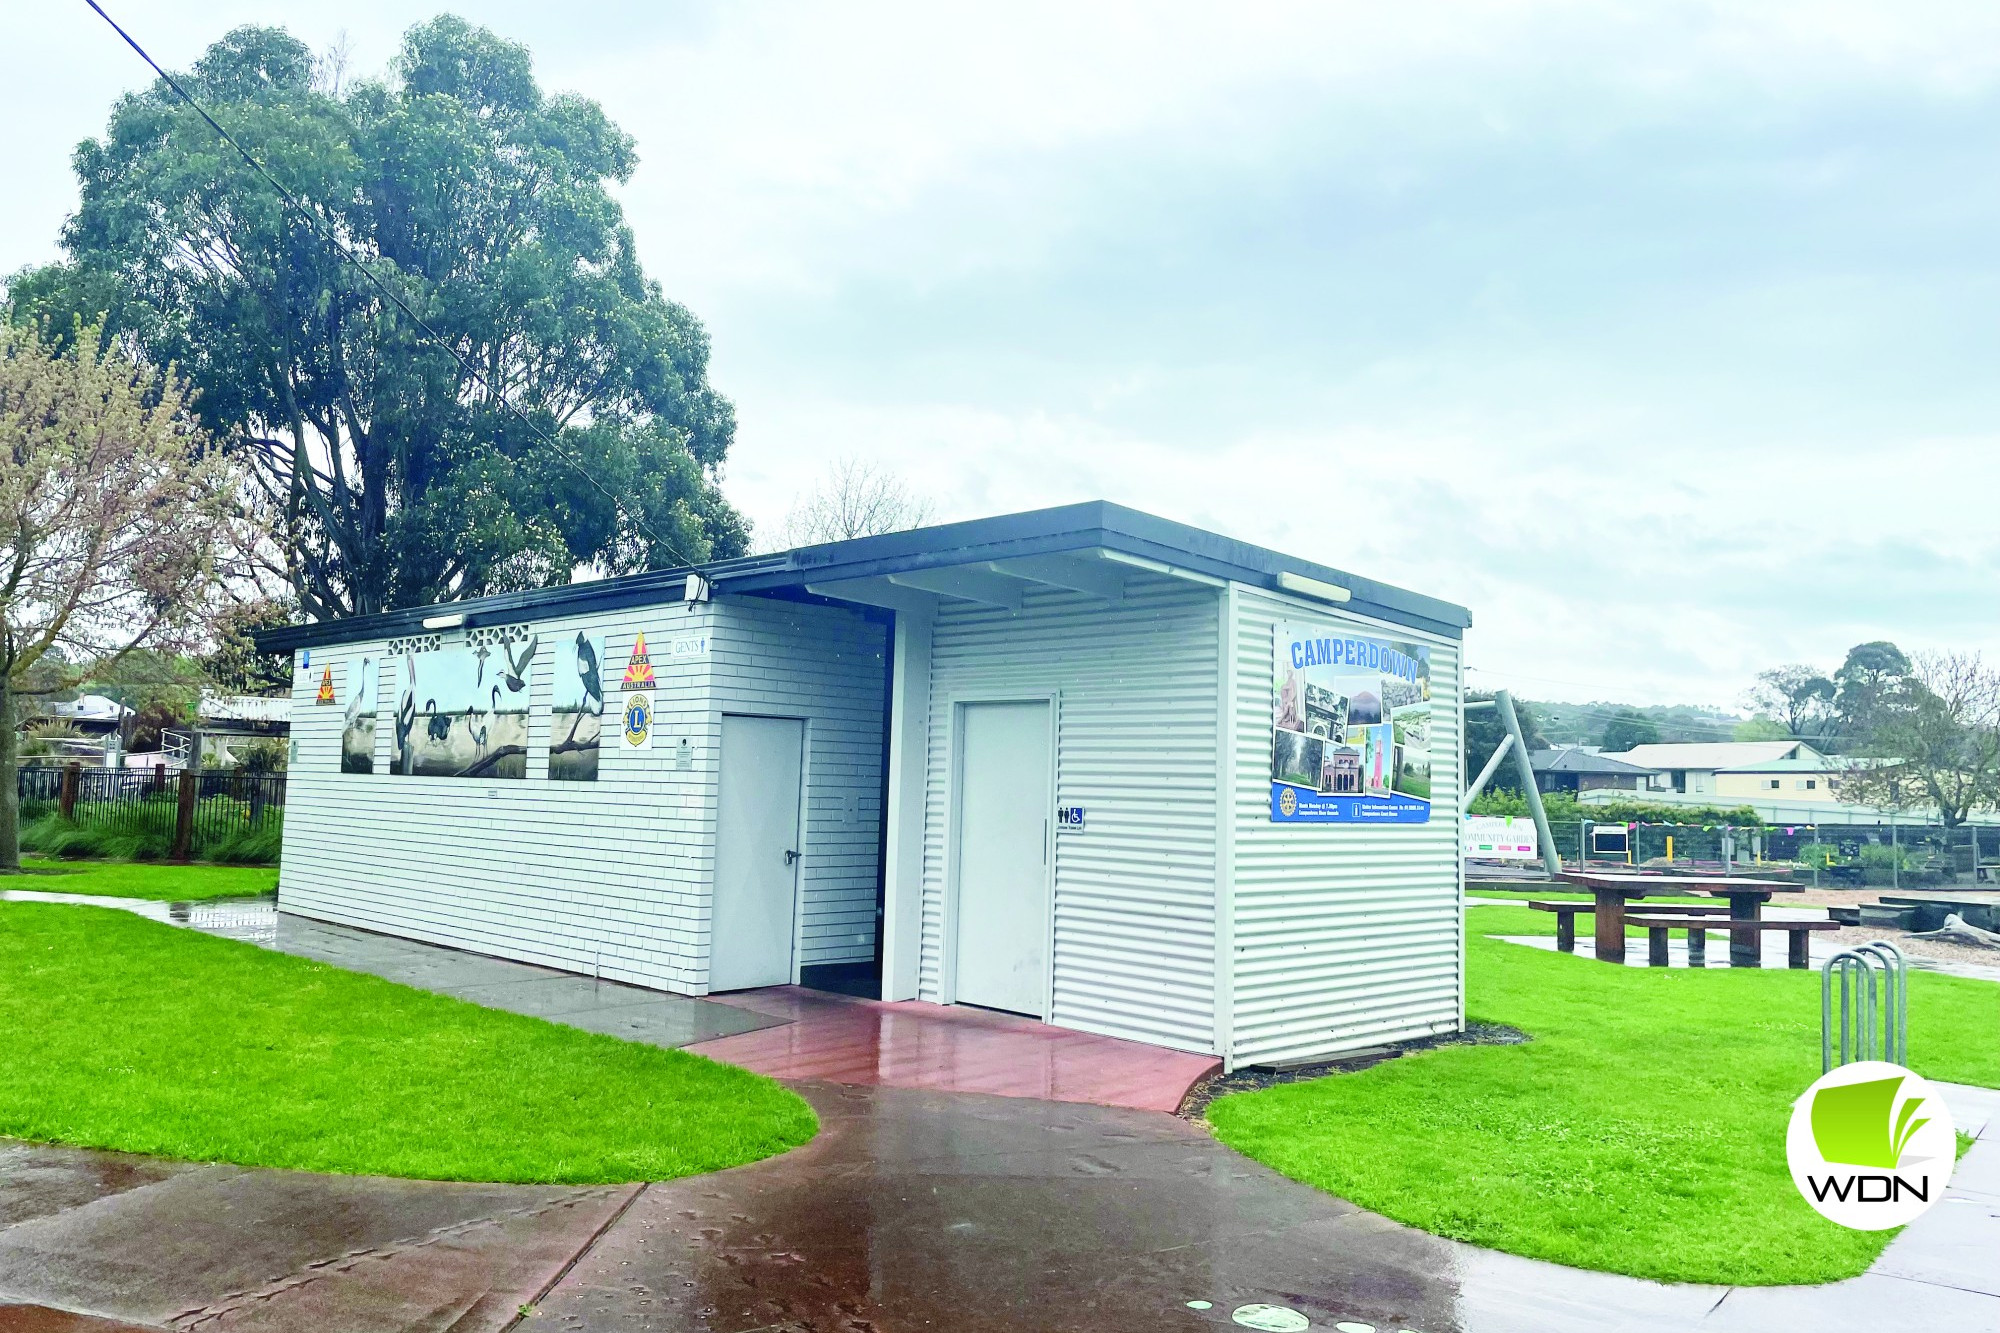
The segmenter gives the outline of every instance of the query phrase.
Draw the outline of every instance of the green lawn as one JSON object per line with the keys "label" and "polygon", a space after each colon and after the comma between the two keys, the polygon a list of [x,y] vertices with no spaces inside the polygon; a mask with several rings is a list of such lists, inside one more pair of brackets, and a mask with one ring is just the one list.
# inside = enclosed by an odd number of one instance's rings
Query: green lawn
{"label": "green lawn", "polygon": [[[1849,1231],[1822,1220],[1798,1197],[1785,1164],[1784,1136],[1791,1103],[1820,1072],[1818,972],[1620,968],[1484,938],[1490,934],[1553,934],[1552,917],[1523,908],[1481,907],[1468,912],[1469,1016],[1521,1027],[1535,1038],[1525,1046],[1444,1048],[1354,1073],[1226,1097],[1211,1105],[1208,1118],[1222,1141],[1292,1177],[1424,1230],[1513,1253],[1660,1280],[1748,1284],[1825,1282],[1861,1273],[1894,1234]],[[2000,985],[1919,972],[1911,976],[1910,1052],[1918,1073],[1952,1081],[2000,1087]]]}
{"label": "green lawn", "polygon": [[816,1132],[816,1117],[804,1101],[767,1078],[694,1056],[499,1012],[317,963],[148,921],[118,910],[24,903],[0,905],[0,1120],[0,1135],[191,1159],[334,1172],[468,1180],[581,1183],[668,1179],[758,1160],[805,1142]]}
{"label": "green lawn", "polygon": [[140,862],[59,861],[23,858],[23,875],[0,877],[0,889],[139,898],[160,901],[192,901],[263,894],[276,890],[278,875],[276,867],[214,865],[210,864],[174,865]]}

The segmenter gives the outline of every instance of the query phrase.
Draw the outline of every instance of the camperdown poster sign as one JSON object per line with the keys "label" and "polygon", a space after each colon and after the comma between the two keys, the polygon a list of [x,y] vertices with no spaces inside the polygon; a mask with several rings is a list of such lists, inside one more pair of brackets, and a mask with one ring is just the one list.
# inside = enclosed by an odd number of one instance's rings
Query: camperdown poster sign
{"label": "camperdown poster sign", "polygon": [[1275,822],[1328,823],[1422,823],[1431,817],[1431,685],[1429,648],[1418,644],[1375,639],[1324,626],[1279,623],[1275,628],[1270,818]]}

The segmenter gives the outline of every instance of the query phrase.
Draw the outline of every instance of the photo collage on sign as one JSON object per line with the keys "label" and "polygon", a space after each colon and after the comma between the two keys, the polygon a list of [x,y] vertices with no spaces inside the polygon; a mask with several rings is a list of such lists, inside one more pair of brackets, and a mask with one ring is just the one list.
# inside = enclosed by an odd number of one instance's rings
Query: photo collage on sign
{"label": "photo collage on sign", "polygon": [[1279,625],[1275,628],[1272,766],[1274,820],[1420,822],[1428,819],[1431,789],[1429,649],[1418,644],[1377,640],[1326,627]]}

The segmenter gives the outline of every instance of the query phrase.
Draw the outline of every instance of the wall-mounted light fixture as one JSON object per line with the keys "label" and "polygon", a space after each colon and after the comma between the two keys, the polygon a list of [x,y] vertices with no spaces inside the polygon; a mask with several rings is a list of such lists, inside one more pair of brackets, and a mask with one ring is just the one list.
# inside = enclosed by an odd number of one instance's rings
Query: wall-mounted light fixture
{"label": "wall-mounted light fixture", "polygon": [[1282,571],[1277,576],[1278,586],[1283,590],[1331,603],[1345,603],[1351,600],[1352,594],[1350,589],[1328,582],[1288,571]]}
{"label": "wall-mounted light fixture", "polygon": [[426,630],[441,630],[455,628],[464,625],[465,617],[463,613],[451,613],[423,618],[421,625]]}

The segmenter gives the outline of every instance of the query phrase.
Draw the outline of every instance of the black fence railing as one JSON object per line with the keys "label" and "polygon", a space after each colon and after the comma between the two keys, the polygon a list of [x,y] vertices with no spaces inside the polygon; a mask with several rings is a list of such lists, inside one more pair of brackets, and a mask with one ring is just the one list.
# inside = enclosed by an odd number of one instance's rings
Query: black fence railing
{"label": "black fence railing", "polygon": [[122,844],[140,855],[187,858],[233,849],[241,849],[248,859],[265,859],[256,846],[274,842],[281,831],[286,789],[285,773],[241,770],[185,771],[100,769],[71,765],[26,765],[18,769],[22,824],[56,815],[78,837]]}

